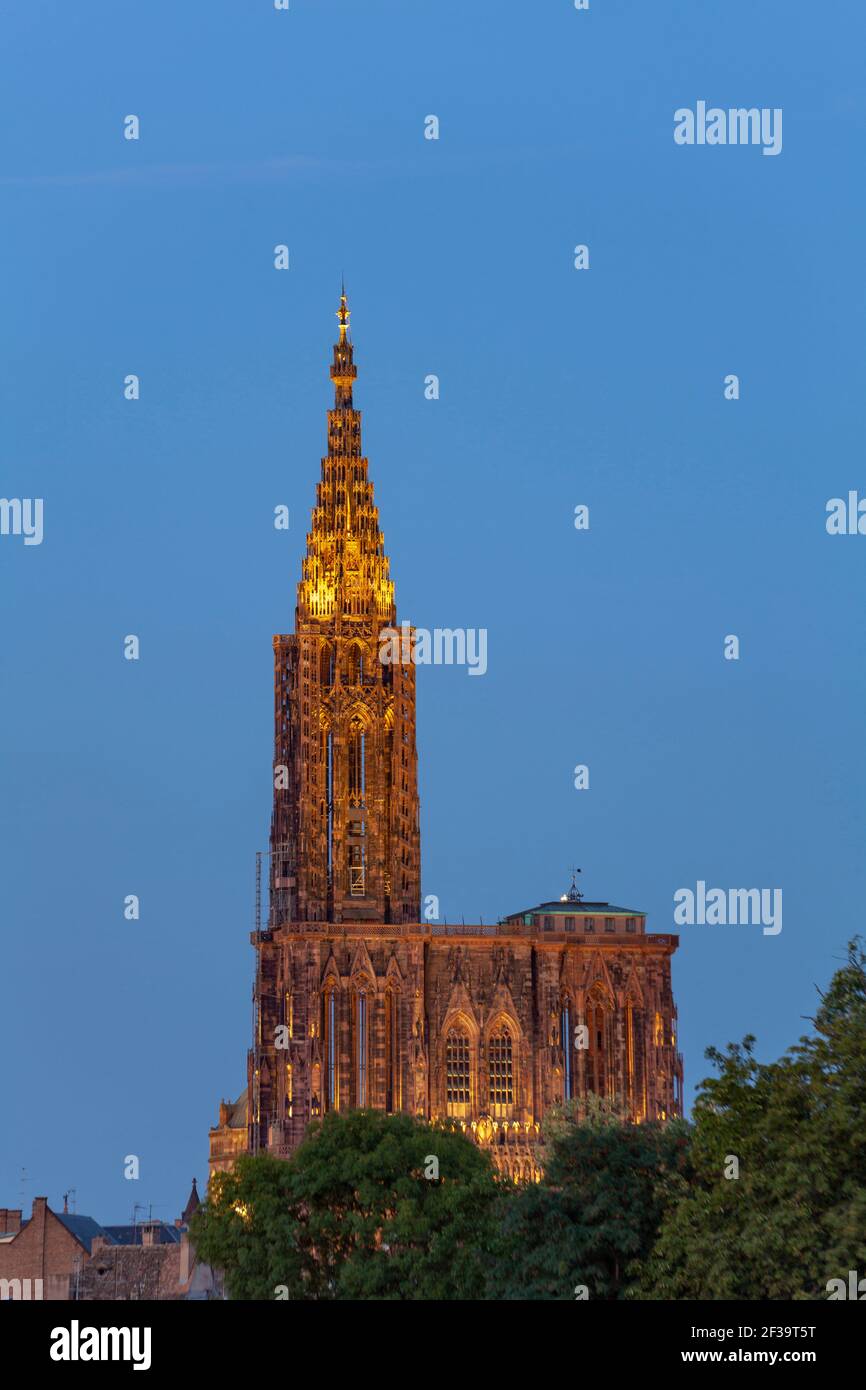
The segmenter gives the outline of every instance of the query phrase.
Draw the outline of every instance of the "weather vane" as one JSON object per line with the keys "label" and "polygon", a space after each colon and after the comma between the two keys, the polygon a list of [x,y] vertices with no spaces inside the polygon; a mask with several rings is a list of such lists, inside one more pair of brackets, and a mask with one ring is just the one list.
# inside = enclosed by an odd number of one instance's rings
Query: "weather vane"
{"label": "weather vane", "polygon": [[580,902],[583,897],[577,886],[576,877],[582,870],[573,866],[572,871],[572,880],[571,885],[567,894],[567,900],[573,902]]}

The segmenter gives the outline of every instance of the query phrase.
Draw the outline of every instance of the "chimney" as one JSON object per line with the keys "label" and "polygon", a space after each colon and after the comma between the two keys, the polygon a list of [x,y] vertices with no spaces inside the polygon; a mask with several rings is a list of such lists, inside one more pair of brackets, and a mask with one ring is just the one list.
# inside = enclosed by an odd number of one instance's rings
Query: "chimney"
{"label": "chimney", "polygon": [[19,1209],[0,1209],[0,1234],[10,1234],[17,1233],[21,1228],[22,1211]]}

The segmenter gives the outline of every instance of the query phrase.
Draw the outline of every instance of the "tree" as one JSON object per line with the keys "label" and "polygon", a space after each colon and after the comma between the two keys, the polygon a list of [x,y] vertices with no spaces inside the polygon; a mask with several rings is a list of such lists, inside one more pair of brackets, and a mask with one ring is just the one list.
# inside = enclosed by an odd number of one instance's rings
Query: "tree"
{"label": "tree", "polygon": [[658,1241],[641,1279],[641,1297],[762,1300],[826,1298],[829,1278],[847,1278],[849,1270],[866,1270],[866,959],[856,939],[849,944],[846,965],[836,973],[813,1021],[815,1030],[777,1062],[762,1065],[754,1057],[754,1037],[729,1046],[724,1055],[711,1048],[707,1054],[719,1074],[703,1081],[695,1106],[695,1125],[691,1148],[694,1181],[663,1219]]}
{"label": "tree", "polygon": [[544,1124],[544,1176],[540,1184],[518,1190],[504,1208],[488,1279],[488,1296],[507,1299],[570,1300],[580,1296],[608,1300],[626,1297],[638,1261],[649,1254],[665,1206],[684,1181],[688,1127],[681,1123],[633,1125],[619,1116],[611,1106],[596,1101],[583,1118],[572,1103],[553,1113]]}
{"label": "tree", "polygon": [[266,1156],[239,1158],[232,1173],[217,1175],[207,1202],[194,1219],[192,1236],[201,1257],[224,1270],[231,1298],[274,1298],[281,1288],[290,1299],[470,1299],[482,1297],[500,1191],[489,1158],[456,1128],[430,1125],[407,1116],[368,1111],[333,1112],[312,1125],[304,1142],[286,1162]]}

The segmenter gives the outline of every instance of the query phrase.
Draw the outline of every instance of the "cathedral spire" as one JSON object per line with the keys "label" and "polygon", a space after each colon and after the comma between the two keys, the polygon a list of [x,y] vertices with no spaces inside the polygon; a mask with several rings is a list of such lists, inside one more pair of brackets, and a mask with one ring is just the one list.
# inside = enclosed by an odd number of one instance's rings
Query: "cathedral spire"
{"label": "cathedral spire", "polygon": [[340,306],[336,314],[339,324],[339,341],[334,346],[333,360],[330,371],[331,378],[335,385],[335,409],[352,409],[352,384],[357,375],[357,370],[353,361],[353,349],[349,334],[349,321],[351,312],[348,308],[344,284],[341,284]]}
{"label": "cathedral spire", "polygon": [[350,313],[347,306],[347,299],[344,281],[341,281],[341,302],[337,314],[340,326],[340,343],[342,344],[346,339],[348,333]]}
{"label": "cathedral spire", "polygon": [[415,741],[415,673],[413,664],[383,662],[380,656],[381,632],[395,628],[397,618],[393,583],[361,436],[361,412],[353,406],[354,365],[346,291],[343,284],[337,314],[339,331],[330,372],[337,398],[327,413],[327,452],[322,461],[297,597],[295,634],[275,637],[275,764],[288,769],[289,784],[275,785],[271,840],[271,922],[328,921],[417,922],[420,911],[419,835]]}

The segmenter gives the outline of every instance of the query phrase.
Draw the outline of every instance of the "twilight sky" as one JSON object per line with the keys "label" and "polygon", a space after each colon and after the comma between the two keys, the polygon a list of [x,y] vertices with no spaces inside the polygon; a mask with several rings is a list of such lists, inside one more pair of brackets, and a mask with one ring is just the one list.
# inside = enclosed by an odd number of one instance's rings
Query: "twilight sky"
{"label": "twilight sky", "polygon": [[[29,0],[0,18],[5,75],[0,90],[0,495],[44,499],[44,543],[0,535],[0,981],[0,1205],[26,1203],[76,1187],[78,1209],[104,1222],[130,1220],[134,1201],[171,1220],[207,1169],[207,1133],[222,1097],[242,1090],[250,1031],[254,853],[266,845],[271,793],[272,633],[289,630],[331,395],[328,373],[341,273],[348,288],[365,440],[402,617],[424,627],[487,628],[488,672],[422,667],[417,688],[424,894],[438,894],[447,920],[489,921],[563,892],[576,862],[586,895],[648,912],[650,930],[670,931],[679,887],[781,888],[784,928],[684,926],[673,970],[689,1098],[706,1068],[702,1050],[755,1031],[763,1058],[795,1042],[860,919],[864,887],[864,537],[826,534],[826,502],[865,487],[864,436],[864,7],[793,0],[732,0],[720,9],[684,0],[521,3],[294,0],[284,13],[267,0],[92,0],[84,6]],[[697,105],[783,109],[783,150],[676,145],[674,111]],[[140,636],[141,661],[123,660],[125,634]],[[141,1180],[123,1180],[126,1154],[140,1156]],[[124,400],[126,374],[140,375],[141,400]],[[590,790],[573,789],[575,764],[590,766]],[[272,268],[276,244],[290,246],[290,270]],[[740,661],[723,659],[725,635],[740,637]],[[123,919],[128,893],[141,897],[140,921]],[[140,140],[122,138],[126,115],[140,116]],[[573,269],[575,245],[589,245],[590,269]],[[291,511],[288,533],[271,525],[278,503]],[[590,530],[573,528],[576,505],[590,506]],[[424,399],[427,374],[440,376],[440,400]],[[729,373],[740,376],[740,400],[723,398]],[[423,138],[428,115],[440,118],[439,141]]]}

